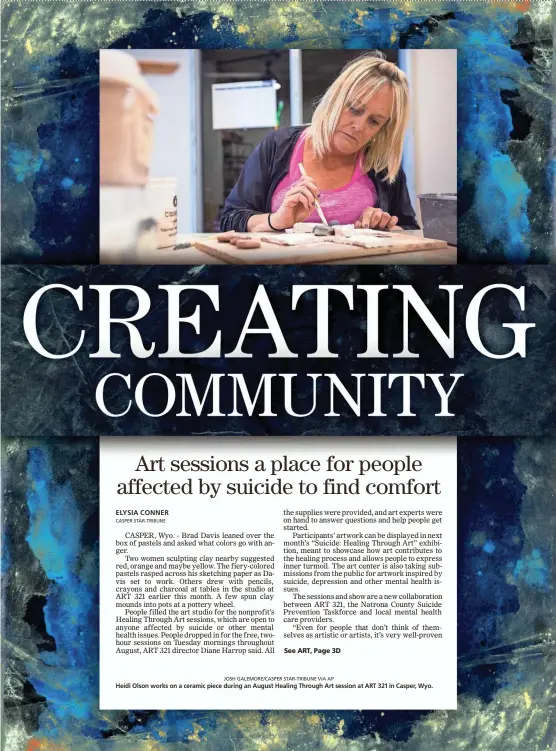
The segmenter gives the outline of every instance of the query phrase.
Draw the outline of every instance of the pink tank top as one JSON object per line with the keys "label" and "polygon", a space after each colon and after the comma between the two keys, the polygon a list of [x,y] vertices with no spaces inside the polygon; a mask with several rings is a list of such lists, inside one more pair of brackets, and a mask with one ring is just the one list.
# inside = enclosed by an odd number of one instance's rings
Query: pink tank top
{"label": "pink tank top", "polygon": [[[336,220],[342,224],[355,224],[365,208],[375,206],[377,193],[375,185],[362,168],[359,157],[350,182],[340,188],[322,191],[319,200],[327,221]],[[304,146],[306,138],[306,131],[303,131],[295,146],[290,161],[289,171],[285,178],[278,184],[272,198],[271,206],[273,213],[278,209],[290,187],[302,177],[299,165],[303,160]],[[320,217],[315,209],[304,222],[321,222]]]}

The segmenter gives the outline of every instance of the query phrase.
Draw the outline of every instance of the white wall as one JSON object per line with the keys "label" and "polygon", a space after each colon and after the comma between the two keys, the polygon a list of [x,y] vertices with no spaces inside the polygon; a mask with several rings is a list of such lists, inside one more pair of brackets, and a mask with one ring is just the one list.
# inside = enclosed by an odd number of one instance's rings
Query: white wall
{"label": "white wall", "polygon": [[408,75],[410,88],[412,114],[411,131],[406,142],[407,168],[413,160],[414,171],[413,176],[408,173],[408,181],[412,182],[416,194],[433,193],[457,193],[457,54],[456,50],[405,50],[407,62],[402,58],[399,62]]}
{"label": "white wall", "polygon": [[196,50],[168,49],[164,50],[126,50],[137,59],[173,61],[179,63],[179,69],[171,75],[147,75],[147,80],[160,98],[160,113],[156,116],[153,152],[150,177],[178,177],[178,229],[179,233],[203,231],[200,223],[202,212],[202,163],[200,159],[200,95],[197,70],[200,65],[200,52]]}
{"label": "white wall", "polygon": [[206,228],[211,229],[214,220],[217,215],[219,207],[223,202],[223,152],[221,132],[212,129],[212,90],[211,81],[206,74],[209,72],[214,73],[216,69],[214,62],[204,60],[202,67],[201,91],[203,112],[202,126],[203,154],[203,197],[204,221]]}

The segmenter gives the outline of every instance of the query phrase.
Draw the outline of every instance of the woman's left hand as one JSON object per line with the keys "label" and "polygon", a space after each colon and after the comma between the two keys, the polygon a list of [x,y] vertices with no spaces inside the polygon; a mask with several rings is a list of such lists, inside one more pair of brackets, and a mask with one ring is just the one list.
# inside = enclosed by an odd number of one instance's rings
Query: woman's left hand
{"label": "woman's left hand", "polygon": [[366,228],[388,230],[401,230],[401,228],[397,227],[398,217],[392,216],[378,208],[372,207],[367,207],[362,213],[355,223],[355,228]]}

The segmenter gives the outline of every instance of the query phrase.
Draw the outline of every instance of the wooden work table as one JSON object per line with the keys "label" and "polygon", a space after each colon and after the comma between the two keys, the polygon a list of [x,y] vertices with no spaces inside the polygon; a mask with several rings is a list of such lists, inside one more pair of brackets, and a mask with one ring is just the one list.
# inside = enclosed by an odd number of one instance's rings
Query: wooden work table
{"label": "wooden work table", "polygon": [[[306,260],[302,262],[328,265],[391,264],[417,264],[452,265],[457,263],[457,247],[445,245],[437,248],[422,250],[412,250],[408,252],[380,253],[358,257],[350,257],[350,253],[347,249],[345,259],[323,260],[314,261]],[[168,251],[159,251],[144,258],[137,258],[136,263],[146,263],[192,265],[212,264],[219,265],[233,265],[233,262],[225,260],[212,254],[206,252],[201,248],[214,239],[214,233],[197,233],[178,236],[177,244],[190,246]],[[294,264],[293,257],[300,251],[300,247],[277,248],[283,256],[279,263],[284,264],[287,257],[291,255]],[[419,230],[403,232],[406,237],[411,236],[418,238],[423,238],[423,233]]]}

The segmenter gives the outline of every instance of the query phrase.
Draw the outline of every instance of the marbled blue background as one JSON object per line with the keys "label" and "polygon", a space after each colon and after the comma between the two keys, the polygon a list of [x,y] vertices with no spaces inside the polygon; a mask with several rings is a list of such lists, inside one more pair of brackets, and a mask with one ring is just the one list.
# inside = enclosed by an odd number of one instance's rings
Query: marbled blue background
{"label": "marbled blue background", "polygon": [[[3,751],[176,751],[198,745],[216,751],[445,751],[452,748],[486,751],[549,751],[556,745],[554,693],[554,527],[556,450],[552,440],[526,439],[460,440],[459,553],[459,708],[457,712],[277,713],[98,712],[98,503],[96,439],[19,439],[4,441],[3,555],[2,560],[4,712]],[[5,263],[94,263],[98,257],[98,49],[104,47],[346,47],[351,48],[456,47],[458,51],[458,148],[459,260],[471,263],[527,261],[542,264],[554,258],[553,217],[555,161],[551,150],[552,62],[552,3],[539,0],[518,3],[450,2],[232,2],[203,1],[184,3],[116,2],[5,2],[2,11],[2,258]],[[14,355],[7,367],[23,391],[31,378]],[[44,380],[28,390],[28,405],[39,401]],[[533,415],[543,414],[543,398],[530,406]]]}
{"label": "marbled blue background", "polygon": [[[485,266],[457,265],[433,268],[428,266],[244,267],[213,266],[5,266],[3,275],[2,388],[4,434],[13,436],[182,435],[229,432],[257,435],[372,435],[495,435],[547,436],[556,434],[556,326],[556,268],[552,266]],[[409,312],[409,344],[416,358],[359,358],[367,342],[367,298],[355,285],[401,285],[412,285],[445,332],[449,330],[448,296],[438,285],[462,285],[454,297],[454,358],[449,358],[416,313]],[[90,357],[99,348],[99,297],[88,285],[134,285],[150,294],[150,311],[135,324],[147,349],[154,345],[153,355],[142,359],[132,354],[127,327],[113,325],[110,339],[115,358]],[[402,410],[402,387],[399,379],[389,390],[383,378],[382,410],[387,417],[369,417],[375,407],[372,380],[364,376],[375,373],[462,374],[449,401],[453,417],[436,417],[440,409],[439,395],[427,379],[424,389],[413,380],[411,391],[411,417],[398,417]],[[263,284],[288,347],[298,358],[271,358],[277,347],[270,335],[246,335],[243,349],[251,358],[226,358],[236,349],[258,287]],[[533,324],[526,337],[526,355],[494,360],[478,352],[467,333],[466,316],[470,302],[482,289],[500,283],[525,290],[523,312],[513,294],[499,289],[485,293],[479,319],[480,338],[492,354],[511,352],[515,334],[503,324]],[[353,312],[340,292],[331,292],[328,317],[329,347],[338,359],[307,357],[316,350],[317,321],[315,292],[305,293],[292,312],[292,284],[321,285],[328,282],[355,286]],[[220,334],[222,357],[160,358],[167,347],[169,322],[167,296],[158,285],[182,284],[179,315],[186,319],[199,307],[199,332],[190,325],[180,326],[180,348],[183,353],[205,352]],[[311,416],[300,418],[287,415],[279,377],[273,383],[272,416],[266,415],[261,394],[252,415],[241,398],[235,410],[230,373],[243,375],[251,398],[255,396],[263,374],[294,374],[293,411]],[[71,295],[57,290],[46,294],[38,308],[37,329],[40,342],[51,354],[64,354],[76,347],[84,331],[83,346],[68,359],[48,359],[31,348],[23,329],[23,313],[32,294],[53,283],[84,290],[82,313]],[[400,291],[384,290],[379,299],[380,349],[391,356],[402,351],[403,308]],[[211,417],[213,401],[210,396],[199,417],[189,397],[182,404],[191,417],[176,417],[182,410],[180,373],[190,374],[201,399],[212,374],[222,374],[220,408],[225,417]],[[313,409],[313,381],[304,374],[336,374],[351,395],[357,394],[354,374],[362,374],[360,417],[337,393],[332,411],[329,380],[320,377]],[[137,311],[137,296],[124,289],[112,294],[111,315],[127,319]],[[123,417],[105,417],[97,403],[97,384],[109,373],[130,375],[130,389],[118,377],[106,382],[106,409]],[[187,285],[218,285],[218,312],[204,294],[187,289]],[[137,407],[136,385],[149,374],[143,393],[145,410],[160,417],[148,417]],[[268,325],[259,311],[249,327],[265,329]],[[169,402],[167,382],[150,374],[161,372],[173,388]],[[443,382],[446,389],[453,381],[448,377]]]}
{"label": "marbled blue background", "polygon": [[96,439],[15,439],[5,442],[3,589],[5,608],[4,636],[6,751],[74,751],[82,749],[139,749],[146,751],[184,750],[194,743],[215,751],[308,751],[330,749],[341,751],[445,751],[450,748],[505,751],[537,751],[553,749],[556,730],[553,693],[554,531],[549,514],[555,503],[556,443],[552,440],[458,439],[458,711],[425,712],[319,712],[238,712],[181,712],[98,711],[98,447]]}
{"label": "marbled blue background", "polygon": [[108,47],[164,48],[168,47],[357,48],[458,48],[458,249],[460,262],[546,262],[552,255],[555,158],[551,156],[552,52],[551,2],[445,2],[438,0],[417,3],[308,1],[151,3],[147,2],[45,2],[5,4],[3,10],[2,120],[3,261],[85,263],[98,259],[98,49]]}

